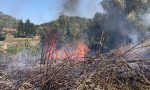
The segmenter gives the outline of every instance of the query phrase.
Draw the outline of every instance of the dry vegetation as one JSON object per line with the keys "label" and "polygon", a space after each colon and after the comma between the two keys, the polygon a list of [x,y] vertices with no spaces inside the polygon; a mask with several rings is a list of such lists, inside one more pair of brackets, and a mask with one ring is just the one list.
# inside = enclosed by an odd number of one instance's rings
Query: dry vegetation
{"label": "dry vegetation", "polygon": [[[143,50],[150,50],[150,49],[149,45],[141,43],[138,44],[138,45],[130,47],[122,47],[122,48],[112,52],[108,54],[99,54],[96,56],[90,57],[86,57],[85,56],[84,61],[81,61],[73,60],[68,57],[68,59],[62,60],[57,60],[49,61],[48,60],[46,64],[40,64],[40,60],[42,60],[43,59],[37,60],[34,64],[32,68],[24,69],[23,70],[19,68],[17,69],[12,69],[16,67],[12,65],[11,69],[9,72],[5,70],[7,69],[10,62],[9,60],[3,61],[1,61],[0,65],[1,69],[0,74],[0,89],[5,90],[150,90],[150,79],[149,74],[150,76],[149,58],[145,57],[144,55],[147,51],[142,52],[142,54],[140,50],[138,54],[133,53],[138,51],[138,49]],[[133,61],[126,61],[130,59],[131,52],[134,59],[131,60]],[[121,49],[122,53],[119,53]]]}
{"label": "dry vegetation", "polygon": [[[145,37],[142,32],[137,31],[144,31],[149,30],[149,26],[146,27],[140,16],[149,10],[150,3],[149,0],[102,0],[102,6],[107,13],[97,13],[93,19],[88,19],[77,17],[69,17],[64,15],[60,16],[58,20],[48,23],[39,26],[43,27],[40,33],[41,35],[41,41],[43,48],[39,50],[31,46],[40,42],[38,38],[31,39],[25,38],[15,38],[8,36],[4,42],[0,46],[0,90],[150,90],[150,41],[145,40],[136,45],[124,45],[119,48],[120,44],[127,39],[127,43],[126,41],[125,44],[130,43],[136,43],[140,40],[135,39],[142,39]],[[53,55],[56,50],[59,52],[61,50],[57,50],[57,40],[60,44],[68,42],[77,41],[81,39],[88,39],[89,43],[91,43],[91,47],[94,46],[99,46],[97,47],[93,47],[95,51],[94,53],[102,47],[112,49],[117,47],[118,49],[114,50],[109,53],[101,54],[103,53],[98,53],[92,56],[88,55],[82,58],[67,56],[71,53],[68,54],[67,50],[63,50],[66,54],[65,58],[60,60],[57,58],[53,58]],[[64,3],[62,15],[65,10],[74,11],[78,5],[71,5],[80,0],[64,0],[68,3]],[[87,32],[88,38],[84,34],[82,35],[83,32]],[[105,47],[104,43],[105,41],[108,43]],[[71,51],[78,51],[78,48]],[[80,54],[77,53],[77,57],[82,55]],[[53,31],[48,29],[57,29]],[[69,51],[70,47],[66,46]],[[107,36],[110,38],[106,40]],[[74,44],[69,46],[76,46]],[[147,33],[146,36],[150,36]],[[28,47],[30,43],[31,47]]]}
{"label": "dry vegetation", "polygon": [[7,36],[6,40],[0,42],[0,47],[1,49],[5,49],[9,51],[16,52],[16,50],[25,44],[26,44],[26,43],[31,45],[34,46],[38,45],[40,42],[39,37],[37,36],[34,38],[15,38],[11,35],[7,35]]}

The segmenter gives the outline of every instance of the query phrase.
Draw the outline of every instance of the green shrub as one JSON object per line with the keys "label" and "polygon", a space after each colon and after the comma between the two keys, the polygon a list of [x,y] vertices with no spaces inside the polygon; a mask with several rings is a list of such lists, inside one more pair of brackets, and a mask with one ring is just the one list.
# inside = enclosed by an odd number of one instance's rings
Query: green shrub
{"label": "green shrub", "polygon": [[0,41],[4,41],[6,39],[6,35],[4,33],[0,33]]}

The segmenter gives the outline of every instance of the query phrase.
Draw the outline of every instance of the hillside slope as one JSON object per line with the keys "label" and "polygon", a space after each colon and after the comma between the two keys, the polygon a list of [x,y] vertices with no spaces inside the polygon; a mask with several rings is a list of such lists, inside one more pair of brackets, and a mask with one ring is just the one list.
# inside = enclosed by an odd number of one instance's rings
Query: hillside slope
{"label": "hillside slope", "polygon": [[10,28],[16,28],[17,26],[18,20],[15,18],[9,15],[3,14],[5,13],[0,12],[0,27],[3,28],[3,27]]}

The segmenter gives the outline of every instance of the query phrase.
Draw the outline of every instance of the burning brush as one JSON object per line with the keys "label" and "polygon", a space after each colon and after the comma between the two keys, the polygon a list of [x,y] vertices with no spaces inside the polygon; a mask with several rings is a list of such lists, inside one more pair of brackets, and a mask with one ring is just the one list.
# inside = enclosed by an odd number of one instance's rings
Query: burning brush
{"label": "burning brush", "polygon": [[82,41],[78,41],[73,43],[69,43],[59,49],[57,47],[57,43],[59,36],[59,32],[56,30],[50,30],[52,31],[48,31],[46,34],[44,44],[44,58],[46,58],[50,60],[60,60],[71,59],[76,60],[74,59],[79,60],[84,60],[84,58],[88,52],[89,50],[88,46],[83,42]]}

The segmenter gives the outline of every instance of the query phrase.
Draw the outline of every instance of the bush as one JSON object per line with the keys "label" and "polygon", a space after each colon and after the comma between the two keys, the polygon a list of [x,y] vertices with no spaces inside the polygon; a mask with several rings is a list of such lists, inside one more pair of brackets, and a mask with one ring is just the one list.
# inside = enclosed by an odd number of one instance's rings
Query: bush
{"label": "bush", "polygon": [[15,39],[16,38],[25,38],[25,35],[21,35],[17,32],[15,32],[13,34]]}
{"label": "bush", "polygon": [[6,39],[6,35],[1,33],[0,34],[0,41],[4,41]]}

